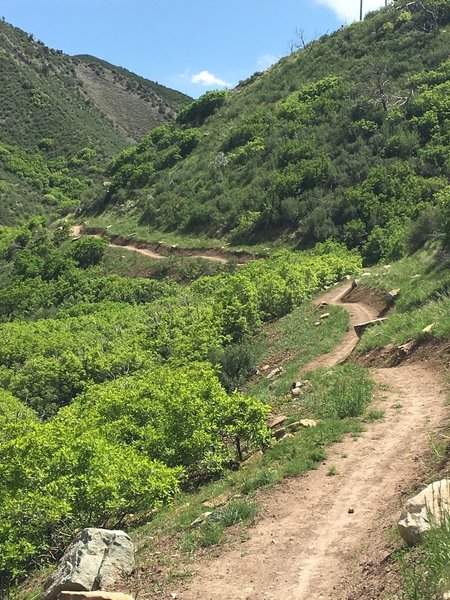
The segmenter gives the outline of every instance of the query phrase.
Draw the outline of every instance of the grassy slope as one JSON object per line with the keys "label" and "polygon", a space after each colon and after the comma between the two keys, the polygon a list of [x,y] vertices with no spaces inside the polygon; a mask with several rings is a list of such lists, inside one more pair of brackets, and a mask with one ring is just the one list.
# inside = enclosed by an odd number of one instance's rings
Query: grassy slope
{"label": "grassy slope", "polygon": [[439,246],[429,245],[424,249],[396,263],[389,268],[379,267],[373,271],[373,275],[364,279],[364,284],[387,291],[397,288],[401,288],[401,295],[388,321],[367,331],[362,338],[359,347],[359,352],[363,353],[374,348],[383,347],[392,342],[399,345],[411,340],[422,337],[422,330],[430,325],[435,324],[430,335],[438,339],[448,339],[450,335],[450,273],[448,260],[442,252]]}
{"label": "grassy slope", "polygon": [[[384,206],[399,190],[388,190],[377,197],[381,207],[358,206],[355,199],[343,199],[343,194],[366,181],[371,170],[378,167],[392,170],[392,179],[396,168],[422,169],[417,134],[402,109],[384,111],[381,105],[383,93],[392,103],[396,97],[407,97],[410,92],[409,77],[424,70],[437,68],[448,57],[449,29],[443,27],[427,32],[396,9],[390,8],[368,17],[364,23],[352,25],[320,39],[297,54],[286,57],[266,72],[255,76],[232,91],[225,105],[202,126],[203,137],[194,151],[181,162],[156,174],[151,184],[140,190],[119,189],[109,199],[109,208],[120,229],[123,218],[125,227],[136,228],[144,210],[151,204],[145,237],[161,236],[161,231],[186,235],[208,234],[212,239],[226,235],[236,238],[236,231],[244,231],[243,239],[257,241],[278,239],[287,232],[295,232],[294,242],[308,243],[336,234],[357,246],[377,223],[383,226],[395,215],[402,219],[420,208],[422,200],[430,199],[433,185],[443,185],[427,179],[430,190],[421,192],[414,207],[402,205],[403,200]],[[280,121],[274,116],[279,103],[304,86],[327,76],[341,76],[345,90],[336,107],[303,125]],[[315,184],[304,184],[304,175],[299,174],[297,188],[286,192],[277,183],[280,170],[280,159],[290,139],[297,144],[306,144],[306,163],[296,157],[288,167],[302,170],[310,158],[319,160],[311,168],[320,170],[320,159],[331,160],[330,172]],[[233,133],[247,131],[249,126],[252,131],[250,138],[257,146],[247,148],[244,141],[238,144],[238,150],[247,149],[238,161],[227,148]],[[226,168],[215,168],[214,163],[222,150],[230,158]],[[370,196],[379,183],[367,183],[365,192],[358,190],[359,198],[370,192]],[[377,77],[388,80],[388,88],[382,92],[377,88]],[[256,226],[242,224],[242,217],[256,220]],[[439,169],[424,176],[443,174]],[[365,126],[375,128],[370,132],[362,132]],[[347,230],[346,223],[359,221]]]}
{"label": "grassy slope", "polygon": [[116,67],[105,61],[86,55],[73,57],[77,77],[97,107],[106,115],[124,132],[134,140],[138,141],[151,129],[175,118],[178,109],[192,100],[185,95],[138,76],[120,67]]}
{"label": "grassy slope", "polygon": [[[130,144],[133,136],[141,135],[145,130],[172,119],[177,108],[187,101],[186,97],[172,90],[155,87],[154,91],[146,90],[145,80],[136,82],[134,74],[105,72],[102,104],[95,103],[90,96],[92,86],[84,86],[77,76],[79,64],[61,52],[50,49],[21,30],[1,21],[0,29],[0,146],[7,145],[15,152],[25,151],[30,154],[29,163],[39,154],[47,164],[53,162],[52,171],[76,176],[95,175],[101,165]],[[7,168],[0,158],[0,223],[8,225],[43,211],[42,198],[48,191],[31,179],[17,162]],[[71,161],[82,148],[89,148],[95,153],[81,169],[75,168]],[[69,163],[60,163],[64,157]]]}

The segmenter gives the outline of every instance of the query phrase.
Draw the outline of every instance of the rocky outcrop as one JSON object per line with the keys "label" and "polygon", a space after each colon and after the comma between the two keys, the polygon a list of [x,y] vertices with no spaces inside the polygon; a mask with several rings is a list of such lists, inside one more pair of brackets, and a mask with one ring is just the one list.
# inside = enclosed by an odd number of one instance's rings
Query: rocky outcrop
{"label": "rocky outcrop", "polygon": [[411,546],[415,545],[419,543],[423,534],[430,530],[433,526],[437,526],[441,523],[443,516],[450,516],[450,478],[432,483],[419,494],[408,501],[398,523],[398,528],[401,536],[406,543]]}
{"label": "rocky outcrop", "polygon": [[80,532],[64,554],[55,573],[46,581],[44,600],[56,600],[62,592],[82,592],[111,589],[118,582],[132,573],[134,569],[134,547],[132,541],[125,532],[102,529],[88,528]]}
{"label": "rocky outcrop", "polygon": [[354,329],[359,338],[360,337],[361,337],[364,332],[369,328],[382,323],[386,321],[388,319],[384,318],[379,318],[377,319],[371,320],[354,326]]}

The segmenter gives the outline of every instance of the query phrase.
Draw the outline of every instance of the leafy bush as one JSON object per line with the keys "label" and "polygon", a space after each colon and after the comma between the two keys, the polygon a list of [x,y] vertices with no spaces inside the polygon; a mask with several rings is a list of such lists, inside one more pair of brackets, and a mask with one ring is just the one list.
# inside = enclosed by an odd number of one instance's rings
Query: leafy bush
{"label": "leafy bush", "polygon": [[73,243],[69,253],[71,257],[77,264],[80,268],[86,268],[97,265],[101,262],[105,253],[108,243],[106,240],[99,238],[87,236],[73,242]]}
{"label": "leafy bush", "polygon": [[197,126],[201,125],[224,104],[229,93],[228,91],[216,91],[207,92],[197,100],[196,100],[182,109],[177,116],[177,122],[183,125]]}

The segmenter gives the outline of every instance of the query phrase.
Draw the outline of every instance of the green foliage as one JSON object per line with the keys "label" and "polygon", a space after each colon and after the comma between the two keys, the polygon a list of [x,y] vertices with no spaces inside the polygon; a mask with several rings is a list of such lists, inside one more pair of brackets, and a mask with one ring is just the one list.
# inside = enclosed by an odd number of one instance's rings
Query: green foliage
{"label": "green foliage", "polygon": [[0,542],[2,549],[0,569],[16,577],[24,567],[37,564],[41,560],[62,550],[66,542],[66,532],[88,523],[100,525],[118,524],[125,513],[140,510],[147,510],[171,496],[176,489],[178,472],[138,454],[130,447],[113,445],[98,432],[87,431],[83,423],[55,421],[46,425],[28,423],[27,430],[13,436],[7,431],[6,440],[0,440],[1,466],[0,503]]}
{"label": "green foliage", "polygon": [[207,92],[197,100],[196,100],[182,109],[177,116],[177,122],[182,125],[197,126],[201,125],[224,104],[229,94],[227,90],[221,91],[216,91]]}
{"label": "green foliage", "polygon": [[177,129],[171,126],[167,125],[154,129],[151,133],[144,137],[140,144],[129,148],[120,154],[114,162],[110,164],[106,174],[112,178],[112,193],[120,187],[126,187],[131,189],[143,187],[153,180],[153,175],[158,171],[170,168],[190,154],[197,144],[201,136],[200,132],[196,128],[186,129]]}
{"label": "green foliage", "polygon": [[159,367],[135,376],[117,380],[111,384],[93,387],[73,403],[70,408],[59,414],[58,419],[72,419],[89,424],[93,431],[100,428],[107,438],[115,443],[131,445],[142,454],[160,460],[169,466],[183,466],[191,479],[222,471],[224,466],[241,458],[236,453],[238,442],[242,451],[245,446],[259,446],[267,439],[268,433],[265,423],[269,408],[256,400],[235,394],[228,396],[221,386],[210,364],[191,363],[185,368]]}
{"label": "green foliage", "polygon": [[107,241],[101,238],[91,237],[83,237],[73,243],[70,251],[70,255],[80,268],[86,268],[98,265],[102,260],[105,252],[108,245]]}
{"label": "green foliage", "polygon": [[307,409],[308,413],[320,418],[335,418],[342,419],[364,415],[365,410],[372,398],[373,384],[367,371],[357,365],[348,364],[336,367],[330,370],[320,369],[311,375],[312,386],[307,390],[302,398],[302,402]]}
{"label": "green foliage", "polygon": [[429,335],[437,339],[446,339],[450,334],[449,320],[450,310],[449,294],[450,290],[450,275],[446,255],[439,244],[435,242],[433,246],[429,244],[420,251],[411,256],[393,264],[389,269],[380,268],[374,272],[372,276],[367,278],[367,285],[387,291],[396,287],[401,289],[401,295],[397,301],[388,321],[384,324],[364,333],[358,348],[361,353],[393,343],[399,345],[414,339],[420,339],[425,335],[421,332],[427,327],[433,325]]}
{"label": "green foliage", "polygon": [[[263,242],[285,234],[305,249],[331,237],[361,251],[367,263],[395,259],[407,253],[409,225],[425,210],[439,203],[439,191],[446,187],[450,173],[448,128],[449,122],[448,11],[445,2],[424,6],[402,0],[393,7],[369,14],[363,22],[343,28],[308,45],[308,49],[280,60],[273,68],[229,92],[221,108],[203,121],[192,117],[200,134],[196,148],[181,162],[174,155],[159,168],[156,158],[150,158],[151,172],[130,187],[127,176],[137,170],[133,152],[119,167],[126,176],[104,199],[100,198],[97,207],[121,214],[132,203],[141,224],[148,224],[151,232],[203,233],[214,239],[220,236],[239,243]],[[215,96],[206,95],[185,111],[208,106]]]}
{"label": "green foliage", "polygon": [[402,570],[403,574],[402,597],[409,600],[428,600],[441,598],[448,589],[450,582],[450,576],[448,567],[450,556],[450,517],[447,512],[443,511],[440,524],[432,523],[431,530],[424,535],[421,545],[402,558]]}

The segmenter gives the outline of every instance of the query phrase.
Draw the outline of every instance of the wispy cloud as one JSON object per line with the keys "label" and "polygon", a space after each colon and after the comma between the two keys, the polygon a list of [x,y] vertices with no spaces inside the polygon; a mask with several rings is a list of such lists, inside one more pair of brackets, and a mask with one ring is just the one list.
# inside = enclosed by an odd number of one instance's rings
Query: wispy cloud
{"label": "wispy cloud", "polygon": [[[337,16],[347,21],[352,21],[359,18],[360,4],[359,0],[314,0],[319,4],[327,6],[335,12]],[[364,13],[377,9],[385,5],[385,0],[364,0],[363,5]]]}
{"label": "wispy cloud", "polygon": [[276,56],[272,54],[264,54],[257,59],[256,64],[257,68],[261,70],[265,70],[267,69],[278,61],[280,57]]}
{"label": "wispy cloud", "polygon": [[219,87],[230,87],[228,83],[211,73],[206,70],[204,70],[192,76],[191,83],[197,84],[206,87],[218,86]]}

